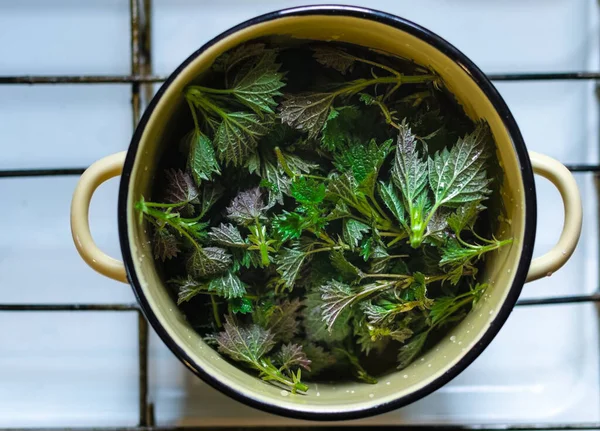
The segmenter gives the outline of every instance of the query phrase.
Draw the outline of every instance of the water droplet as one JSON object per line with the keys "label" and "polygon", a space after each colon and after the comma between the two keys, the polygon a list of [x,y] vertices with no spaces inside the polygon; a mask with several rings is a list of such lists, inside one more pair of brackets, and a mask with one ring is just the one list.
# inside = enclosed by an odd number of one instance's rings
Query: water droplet
{"label": "water droplet", "polygon": [[148,171],[148,167],[146,166],[144,169],[144,171]]}
{"label": "water droplet", "polygon": [[350,393],[350,390],[346,390],[346,393]]}
{"label": "water droplet", "polygon": [[454,343],[455,341],[456,343],[456,335],[455,337],[454,335],[450,337],[450,341]]}
{"label": "water droplet", "polygon": [[373,398],[374,396],[375,395],[371,393],[370,395],[369,393],[369,398]]}
{"label": "water droplet", "polygon": [[489,311],[489,315],[492,315],[494,311],[493,309]]}
{"label": "water droplet", "polygon": [[419,360],[421,360],[421,362],[425,361],[425,357],[423,357]]}
{"label": "water droplet", "polygon": [[436,352],[439,351],[439,347],[435,349]]}
{"label": "water droplet", "polygon": [[387,383],[386,381],[386,385],[390,385],[392,383],[388,381]]}
{"label": "water droplet", "polygon": [[470,330],[467,330],[466,332],[467,334],[470,333]]}
{"label": "water droplet", "polygon": [[509,274],[511,271],[510,267],[507,271]]}
{"label": "water droplet", "polygon": [[428,367],[431,368],[432,366],[432,364],[428,364]]}
{"label": "water droplet", "polygon": [[356,392],[353,390],[352,390],[349,392],[353,394]]}
{"label": "water droplet", "polygon": [[447,359],[447,356],[445,355],[442,357],[445,359]]}
{"label": "water droplet", "polygon": [[461,352],[463,352],[467,349],[463,347],[461,350]]}
{"label": "water droplet", "polygon": [[305,103],[308,105],[311,105],[312,103],[313,102],[309,100]]}
{"label": "water droplet", "polygon": [[563,250],[562,253],[562,255],[567,255],[567,251],[565,250]]}
{"label": "water droplet", "polygon": [[484,315],[480,313],[479,316],[480,317],[482,317]]}
{"label": "water droplet", "polygon": [[316,395],[318,398],[320,396],[320,392],[317,392]]}
{"label": "water droplet", "polygon": [[280,394],[285,397],[289,395],[289,392],[285,390],[281,390]]}
{"label": "water droplet", "polygon": [[461,345],[462,343],[462,341],[460,341],[456,344]]}
{"label": "water droplet", "polygon": [[547,272],[546,276],[550,277],[550,275],[551,277],[553,273],[554,272],[551,271]]}
{"label": "water droplet", "polygon": [[403,377],[405,379],[407,379],[409,376],[406,374],[404,374]]}

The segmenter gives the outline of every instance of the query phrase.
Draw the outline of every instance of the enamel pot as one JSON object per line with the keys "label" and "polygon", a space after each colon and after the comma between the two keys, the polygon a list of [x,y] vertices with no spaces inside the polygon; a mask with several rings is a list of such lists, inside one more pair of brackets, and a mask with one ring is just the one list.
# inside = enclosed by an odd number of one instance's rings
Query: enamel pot
{"label": "enamel pot", "polygon": [[[171,74],[148,106],[135,132],[128,151],[109,156],[95,163],[82,175],[73,197],[71,212],[72,233],[78,252],[91,267],[108,277],[131,284],[144,314],[162,340],[191,371],[209,384],[235,399],[260,409],[289,417],[318,420],[352,419],[374,415],[404,406],[436,390],[463,371],[490,343],[508,317],[525,283],[552,274],[569,259],[579,238],[582,219],[581,199],[574,178],[562,164],[544,155],[528,152],[514,118],[498,92],[478,67],[453,46],[432,32],[409,21],[383,12],[347,6],[311,6],[284,10],[263,15],[245,22],[216,37],[196,51]],[[497,145],[497,153],[504,174],[501,194],[506,212],[506,221],[495,234],[498,238],[513,237],[513,243],[488,257],[480,274],[482,281],[491,283],[487,294],[452,332],[453,336],[440,340],[435,349],[425,352],[426,361],[417,360],[406,369],[383,376],[376,385],[347,381],[333,385],[323,384],[305,394],[282,395],[281,390],[222,359],[190,326],[178,309],[157,271],[149,245],[150,238],[139,222],[133,203],[142,195],[149,197],[158,163],[187,111],[182,92],[191,81],[209,68],[218,55],[256,37],[283,35],[323,41],[336,40],[390,52],[435,70],[472,119],[484,119],[489,123]],[[117,213],[122,261],[109,257],[95,246],[88,223],[88,209],[94,191],[103,181],[121,175]],[[536,226],[536,199],[534,172],[550,180],[560,192],[564,207],[564,223],[558,245],[542,256],[532,260]]]}

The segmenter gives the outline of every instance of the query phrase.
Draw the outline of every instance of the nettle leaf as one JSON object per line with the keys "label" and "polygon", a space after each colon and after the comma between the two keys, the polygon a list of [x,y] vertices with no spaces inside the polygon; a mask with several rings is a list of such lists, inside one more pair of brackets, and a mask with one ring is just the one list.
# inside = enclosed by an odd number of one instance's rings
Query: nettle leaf
{"label": "nettle leaf", "polygon": [[218,345],[219,352],[227,355],[234,360],[254,364],[258,362],[262,357],[272,350],[275,344],[273,337],[269,330],[264,329],[257,325],[253,324],[244,327],[240,326],[230,317],[226,315],[224,326],[224,331],[220,332],[215,338]]}
{"label": "nettle leaf", "polygon": [[178,295],[178,299],[177,304],[179,305],[192,299],[203,292],[207,292],[208,288],[207,283],[202,282],[195,280],[193,277],[189,276],[186,278],[177,278],[169,281],[169,283],[177,285]]}
{"label": "nettle leaf", "polygon": [[216,131],[214,138],[214,143],[217,149],[218,156],[226,165],[230,164],[237,167],[244,165],[254,152],[257,147],[259,139],[263,136],[267,134],[272,123],[260,118],[255,114],[246,112],[233,112],[226,114]]}
{"label": "nettle leaf", "polygon": [[320,287],[321,294],[321,298],[323,302],[322,309],[323,320],[326,324],[330,333],[332,332],[333,325],[339,317],[349,306],[353,304],[356,299],[356,293],[349,285],[335,280],[332,280]]}
{"label": "nettle leaf", "polygon": [[416,137],[412,133],[409,127],[403,122],[400,132],[398,136],[396,153],[392,171],[392,179],[395,185],[402,193],[406,210],[410,214],[413,207],[418,206],[418,202],[422,195],[426,193],[427,179],[427,164],[419,153],[416,147]]}
{"label": "nettle leaf", "polygon": [[492,192],[488,187],[491,181],[486,175],[485,166],[491,147],[488,142],[491,138],[488,127],[483,124],[479,124],[475,131],[461,139],[449,150],[445,148],[428,160],[429,178],[429,183],[434,195],[436,205],[444,205],[454,207],[469,202],[482,200]]}
{"label": "nettle leaf", "polygon": [[479,257],[482,250],[478,247],[469,248],[462,246],[457,240],[450,238],[442,249],[442,256],[439,264],[440,266],[451,265],[462,265],[468,263],[473,259]]}
{"label": "nettle leaf", "polygon": [[287,95],[280,105],[280,116],[282,122],[294,128],[308,133],[309,138],[315,138],[321,131],[328,118],[331,105],[335,98],[335,93],[306,93],[295,95]]}
{"label": "nettle leaf", "polygon": [[305,307],[303,310],[303,323],[307,337],[310,341],[329,343],[335,343],[346,339],[351,333],[351,326],[349,322],[351,315],[351,310],[347,309],[343,310],[334,321],[330,331],[326,322],[325,322],[322,308],[324,303],[321,297],[321,293],[316,292],[307,294],[305,302]]}
{"label": "nettle leaf", "polygon": [[229,206],[226,210],[228,218],[238,224],[246,226],[256,221],[256,219],[261,218],[266,207],[264,203],[262,191],[257,187],[241,192],[232,200]]}
{"label": "nettle leaf", "polygon": [[290,290],[294,288],[293,287],[299,274],[301,268],[308,256],[305,251],[288,248],[284,248],[279,254],[277,258],[277,271],[280,275],[285,287]]}
{"label": "nettle leaf", "polygon": [[265,44],[261,43],[250,43],[241,45],[220,55],[215,61],[212,66],[213,70],[221,72],[227,72],[236,65],[240,63],[263,54],[265,50]]}
{"label": "nettle leaf", "polygon": [[307,357],[311,361],[310,368],[311,366],[310,372],[306,374],[313,377],[318,375],[322,371],[330,367],[336,363],[336,359],[334,355],[330,352],[325,350],[320,346],[311,342],[303,344],[303,350]]}
{"label": "nettle leaf", "polygon": [[212,227],[210,232],[208,233],[208,237],[211,241],[223,246],[232,247],[245,248],[248,246],[242,237],[237,227],[231,224],[226,224],[222,223],[216,227]]}
{"label": "nettle leaf", "polygon": [[211,180],[213,174],[220,175],[220,169],[215,154],[212,143],[208,137],[195,131],[193,131],[190,136],[190,141],[188,161],[189,169],[196,184],[200,185],[202,181],[207,181]]}
{"label": "nettle leaf", "polygon": [[434,242],[434,245],[442,245],[446,242],[447,236],[448,220],[450,212],[443,209],[440,209],[433,213],[429,222],[426,229],[426,234],[431,241]]}
{"label": "nettle leaf", "polygon": [[239,277],[229,270],[225,275],[217,278],[214,278],[210,281],[208,289],[210,292],[214,292],[218,295],[227,299],[238,298],[243,297],[246,293],[246,289],[247,285],[239,279]]}
{"label": "nettle leaf", "polygon": [[467,204],[459,206],[456,211],[447,217],[447,222],[450,227],[457,236],[460,236],[460,233],[467,228],[472,229],[479,213],[486,208],[480,204],[480,201],[474,201]]}
{"label": "nettle leaf", "polygon": [[370,226],[364,223],[357,220],[350,218],[346,218],[348,219],[344,219],[343,232],[343,237],[346,244],[350,245],[350,247],[355,248],[359,245],[365,234],[369,232],[371,228]]}
{"label": "nettle leaf", "polygon": [[[393,148],[393,142],[391,139],[386,141],[380,145],[373,139],[367,144],[360,142],[355,142],[335,154],[334,159],[334,163],[337,169],[342,172],[351,171],[359,185],[366,182],[374,183],[380,168],[387,156]],[[367,189],[373,189],[368,186]]]}
{"label": "nettle leaf", "polygon": [[331,107],[324,124],[322,127],[321,144],[323,148],[329,151],[334,151],[345,146],[349,136],[349,131],[354,130],[357,121],[361,115],[361,111],[355,106],[344,106],[336,108]]}
{"label": "nettle leaf", "polygon": [[202,188],[201,203],[201,207],[200,216],[203,217],[222,196],[224,190],[222,186],[218,184],[210,183],[205,183]]}
{"label": "nettle leaf", "polygon": [[177,256],[180,252],[179,241],[176,236],[165,227],[160,227],[155,229],[153,239],[153,254],[156,259],[164,262]]}
{"label": "nettle leaf", "polygon": [[294,154],[285,151],[281,151],[281,155],[291,171],[296,175],[300,175],[304,173],[308,174],[313,170],[319,168],[319,165],[315,163],[312,163]]}
{"label": "nettle leaf", "polygon": [[298,332],[299,314],[299,310],[302,304],[297,297],[292,300],[286,300],[267,306],[257,309],[253,316],[253,322],[263,327],[270,330],[275,340],[277,341],[290,342]]}
{"label": "nettle leaf", "polygon": [[265,160],[261,166],[261,176],[264,182],[260,184],[269,190],[268,207],[272,207],[276,203],[283,205],[284,201],[284,195],[289,194],[289,188],[291,183],[290,179],[280,167],[268,160]]}
{"label": "nettle leaf", "polygon": [[406,344],[400,348],[399,353],[397,359],[398,364],[397,368],[400,369],[406,368],[421,352],[427,338],[428,332],[423,332],[416,335]]}
{"label": "nettle leaf", "polygon": [[289,343],[290,344],[284,344],[274,358],[276,363],[282,369],[290,370],[294,367],[301,367],[309,371],[310,369],[311,360],[305,354],[301,345]]}
{"label": "nettle leaf", "polygon": [[363,317],[360,319],[354,319],[353,329],[356,341],[360,346],[362,352],[364,352],[367,356],[374,350],[380,355],[390,342],[389,338],[385,337],[379,337],[372,335],[372,329],[374,329]]}
{"label": "nettle leaf", "polygon": [[324,200],[326,193],[325,184],[314,179],[303,177],[298,177],[291,183],[290,192],[291,196],[298,202],[304,204],[319,204]]}
{"label": "nettle leaf", "polygon": [[224,249],[216,247],[206,247],[195,250],[188,259],[187,264],[187,269],[188,273],[197,278],[210,277],[218,275],[223,273],[230,267],[232,262],[231,257]]}
{"label": "nettle leaf", "polygon": [[274,98],[283,94],[278,90],[285,86],[283,79],[284,74],[279,72],[281,65],[275,61],[276,57],[276,52],[272,51],[266,51],[249,70],[243,72],[239,78],[236,78],[236,82],[232,90],[233,95],[242,103],[247,106],[261,116],[263,112],[274,114],[273,108],[278,105]]}
{"label": "nettle leaf", "polygon": [[290,213],[290,212],[284,210],[282,214],[277,216],[273,221],[272,225],[275,231],[281,237],[281,241],[284,242],[293,239],[299,239],[306,227],[306,220],[302,215],[295,212]]}
{"label": "nettle leaf", "polygon": [[191,176],[179,169],[165,169],[166,185],[164,189],[165,197],[165,202],[170,203],[182,203],[182,206],[189,203],[197,203],[198,201],[199,192]]}
{"label": "nettle leaf", "polygon": [[320,64],[338,71],[339,72],[344,75],[348,72],[351,72],[356,59],[353,56],[342,50],[326,46],[320,46],[313,48],[314,52],[313,56]]}
{"label": "nettle leaf", "polygon": [[350,282],[355,280],[361,277],[363,273],[360,269],[347,260],[342,250],[333,250],[330,254],[330,258],[332,266],[338,271],[341,277]]}
{"label": "nettle leaf", "polygon": [[239,298],[234,298],[228,301],[231,306],[231,311],[235,314],[248,314],[253,312],[253,307],[252,302],[249,298],[241,297]]}

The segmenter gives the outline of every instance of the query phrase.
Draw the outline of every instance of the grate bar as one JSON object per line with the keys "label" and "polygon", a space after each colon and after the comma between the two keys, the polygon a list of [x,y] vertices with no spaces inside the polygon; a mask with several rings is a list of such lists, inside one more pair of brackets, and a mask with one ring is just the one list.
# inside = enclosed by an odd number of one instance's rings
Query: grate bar
{"label": "grate bar", "polygon": [[134,311],[140,312],[140,310],[137,304],[0,304],[0,311],[33,311],[62,312],[85,311],[109,311],[113,312]]}
{"label": "grate bar", "polygon": [[[64,75],[49,75],[45,76],[39,75],[0,76],[0,84],[13,85],[76,84],[122,84],[163,83],[168,77],[164,75],[141,74],[138,66],[138,70],[129,75],[78,75],[74,76]],[[495,81],[536,81],[559,80],[600,80],[600,72],[563,72],[559,73],[524,73],[516,74],[512,73],[500,74],[489,74],[488,79]],[[142,39],[145,51],[149,43],[149,39],[144,36]],[[139,52],[139,48],[137,48],[133,53],[136,56]]]}
{"label": "grate bar", "polygon": [[[88,167],[75,167],[73,168],[54,168],[46,169],[40,168],[8,170],[0,170],[0,178],[27,177],[50,176],[80,176]],[[572,173],[600,173],[600,165],[586,164],[567,164],[566,166]]]}

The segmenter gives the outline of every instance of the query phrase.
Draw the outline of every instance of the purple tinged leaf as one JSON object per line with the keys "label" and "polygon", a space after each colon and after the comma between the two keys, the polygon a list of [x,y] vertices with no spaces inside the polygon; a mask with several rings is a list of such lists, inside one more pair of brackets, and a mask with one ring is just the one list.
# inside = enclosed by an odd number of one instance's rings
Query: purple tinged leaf
{"label": "purple tinged leaf", "polygon": [[283,369],[291,370],[292,367],[301,367],[309,371],[310,369],[311,360],[305,354],[301,345],[289,343],[283,345],[275,357],[275,359],[279,366]]}
{"label": "purple tinged leaf", "polygon": [[188,174],[178,169],[165,169],[166,182],[166,186],[164,191],[165,195],[165,201],[168,203],[182,203],[182,205],[189,203],[197,203],[198,201],[199,192],[191,176]]}
{"label": "purple tinged leaf", "polygon": [[178,239],[165,227],[155,229],[153,240],[153,252],[155,259],[161,260],[163,262],[177,256],[180,252]]}
{"label": "purple tinged leaf", "polygon": [[275,340],[278,341],[289,342],[298,332],[299,310],[302,304],[297,297],[291,301],[287,299],[270,307],[257,310],[254,316],[254,322],[271,331]]}
{"label": "purple tinged leaf", "polygon": [[262,192],[260,188],[256,187],[239,193],[232,201],[230,205],[226,210],[228,218],[238,224],[245,226],[252,223],[258,218],[262,217],[265,209]]}

